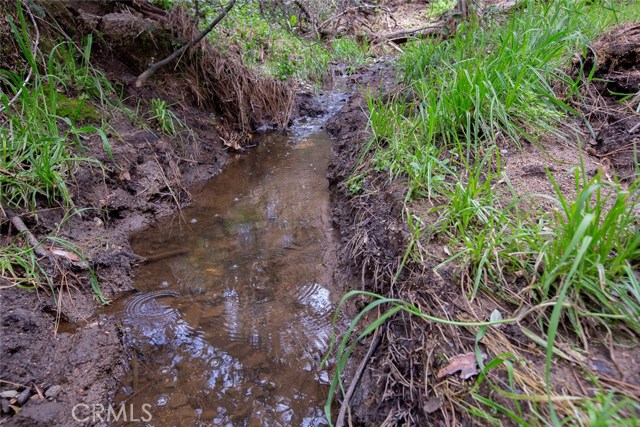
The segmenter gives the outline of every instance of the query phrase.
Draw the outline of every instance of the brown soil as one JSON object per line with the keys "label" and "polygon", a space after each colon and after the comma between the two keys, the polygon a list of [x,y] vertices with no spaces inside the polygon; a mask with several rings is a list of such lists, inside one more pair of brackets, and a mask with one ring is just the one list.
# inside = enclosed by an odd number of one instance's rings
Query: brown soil
{"label": "brown soil", "polygon": [[638,173],[637,164],[638,146],[640,142],[640,116],[633,106],[631,100],[635,98],[636,108],[640,94],[640,24],[627,24],[613,30],[602,37],[593,45],[593,50],[587,58],[586,67],[592,67],[595,55],[597,59],[594,77],[596,81],[587,91],[586,101],[589,105],[587,116],[597,134],[590,153],[605,163],[612,165],[623,179],[630,179]]}

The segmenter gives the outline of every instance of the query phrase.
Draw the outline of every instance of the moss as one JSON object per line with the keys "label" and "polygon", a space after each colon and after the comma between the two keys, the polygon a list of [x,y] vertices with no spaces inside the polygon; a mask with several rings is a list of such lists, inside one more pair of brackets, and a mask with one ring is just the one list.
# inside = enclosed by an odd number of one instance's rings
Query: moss
{"label": "moss", "polygon": [[102,117],[100,113],[89,103],[85,97],[69,98],[63,94],[58,92],[56,95],[57,103],[57,114],[62,117],[67,117],[76,124],[81,125],[95,124],[100,122]]}

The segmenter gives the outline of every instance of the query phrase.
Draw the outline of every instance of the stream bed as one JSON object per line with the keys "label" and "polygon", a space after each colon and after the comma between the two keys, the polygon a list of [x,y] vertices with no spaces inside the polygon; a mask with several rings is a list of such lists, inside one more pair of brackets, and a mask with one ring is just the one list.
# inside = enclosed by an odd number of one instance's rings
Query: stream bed
{"label": "stream bed", "polygon": [[[193,193],[193,205],[134,236],[131,245],[143,257],[160,258],[137,268],[135,285],[137,292],[121,300],[119,305],[131,362],[131,369],[115,399],[116,403],[146,409],[153,419],[147,425],[159,426],[194,425],[236,426],[326,426],[322,408],[326,398],[330,376],[319,364],[330,343],[333,316],[339,296],[332,281],[333,234],[326,174],[331,152],[331,141],[322,127],[325,117],[299,120],[288,134],[268,133],[261,135],[258,147],[233,157],[222,173]],[[335,111],[346,96],[333,94],[327,100]]]}

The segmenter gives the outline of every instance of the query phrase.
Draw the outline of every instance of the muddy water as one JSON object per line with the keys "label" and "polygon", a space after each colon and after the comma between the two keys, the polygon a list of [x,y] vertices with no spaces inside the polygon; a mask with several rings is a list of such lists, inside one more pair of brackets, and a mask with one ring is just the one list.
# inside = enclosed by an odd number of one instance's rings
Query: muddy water
{"label": "muddy water", "polygon": [[205,425],[229,426],[325,426],[322,410],[328,387],[329,374],[318,365],[330,341],[331,321],[337,297],[330,273],[332,236],[326,175],[331,143],[326,133],[318,128],[318,119],[307,123],[299,123],[291,136],[273,134],[264,136],[258,147],[233,159],[223,173],[194,194],[195,204],[180,215],[157,224],[134,238],[133,247],[139,255],[164,258],[141,267],[137,272],[136,287],[139,292],[126,298],[121,304],[125,333],[131,352],[131,372],[115,400],[137,408],[147,408],[153,417],[150,426]]}

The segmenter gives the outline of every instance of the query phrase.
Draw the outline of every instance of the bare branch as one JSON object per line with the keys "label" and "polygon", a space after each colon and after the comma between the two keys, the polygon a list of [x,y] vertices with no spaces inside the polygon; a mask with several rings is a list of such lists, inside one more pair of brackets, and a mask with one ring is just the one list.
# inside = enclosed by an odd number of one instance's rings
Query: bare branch
{"label": "bare branch", "polygon": [[134,86],[138,88],[142,86],[148,78],[162,67],[168,64],[183,54],[186,50],[200,42],[206,35],[210,33],[213,29],[227,14],[235,4],[236,0],[230,0],[227,5],[205,30],[200,33],[197,37],[190,42],[186,44],[163,60],[153,64],[137,78]]}

